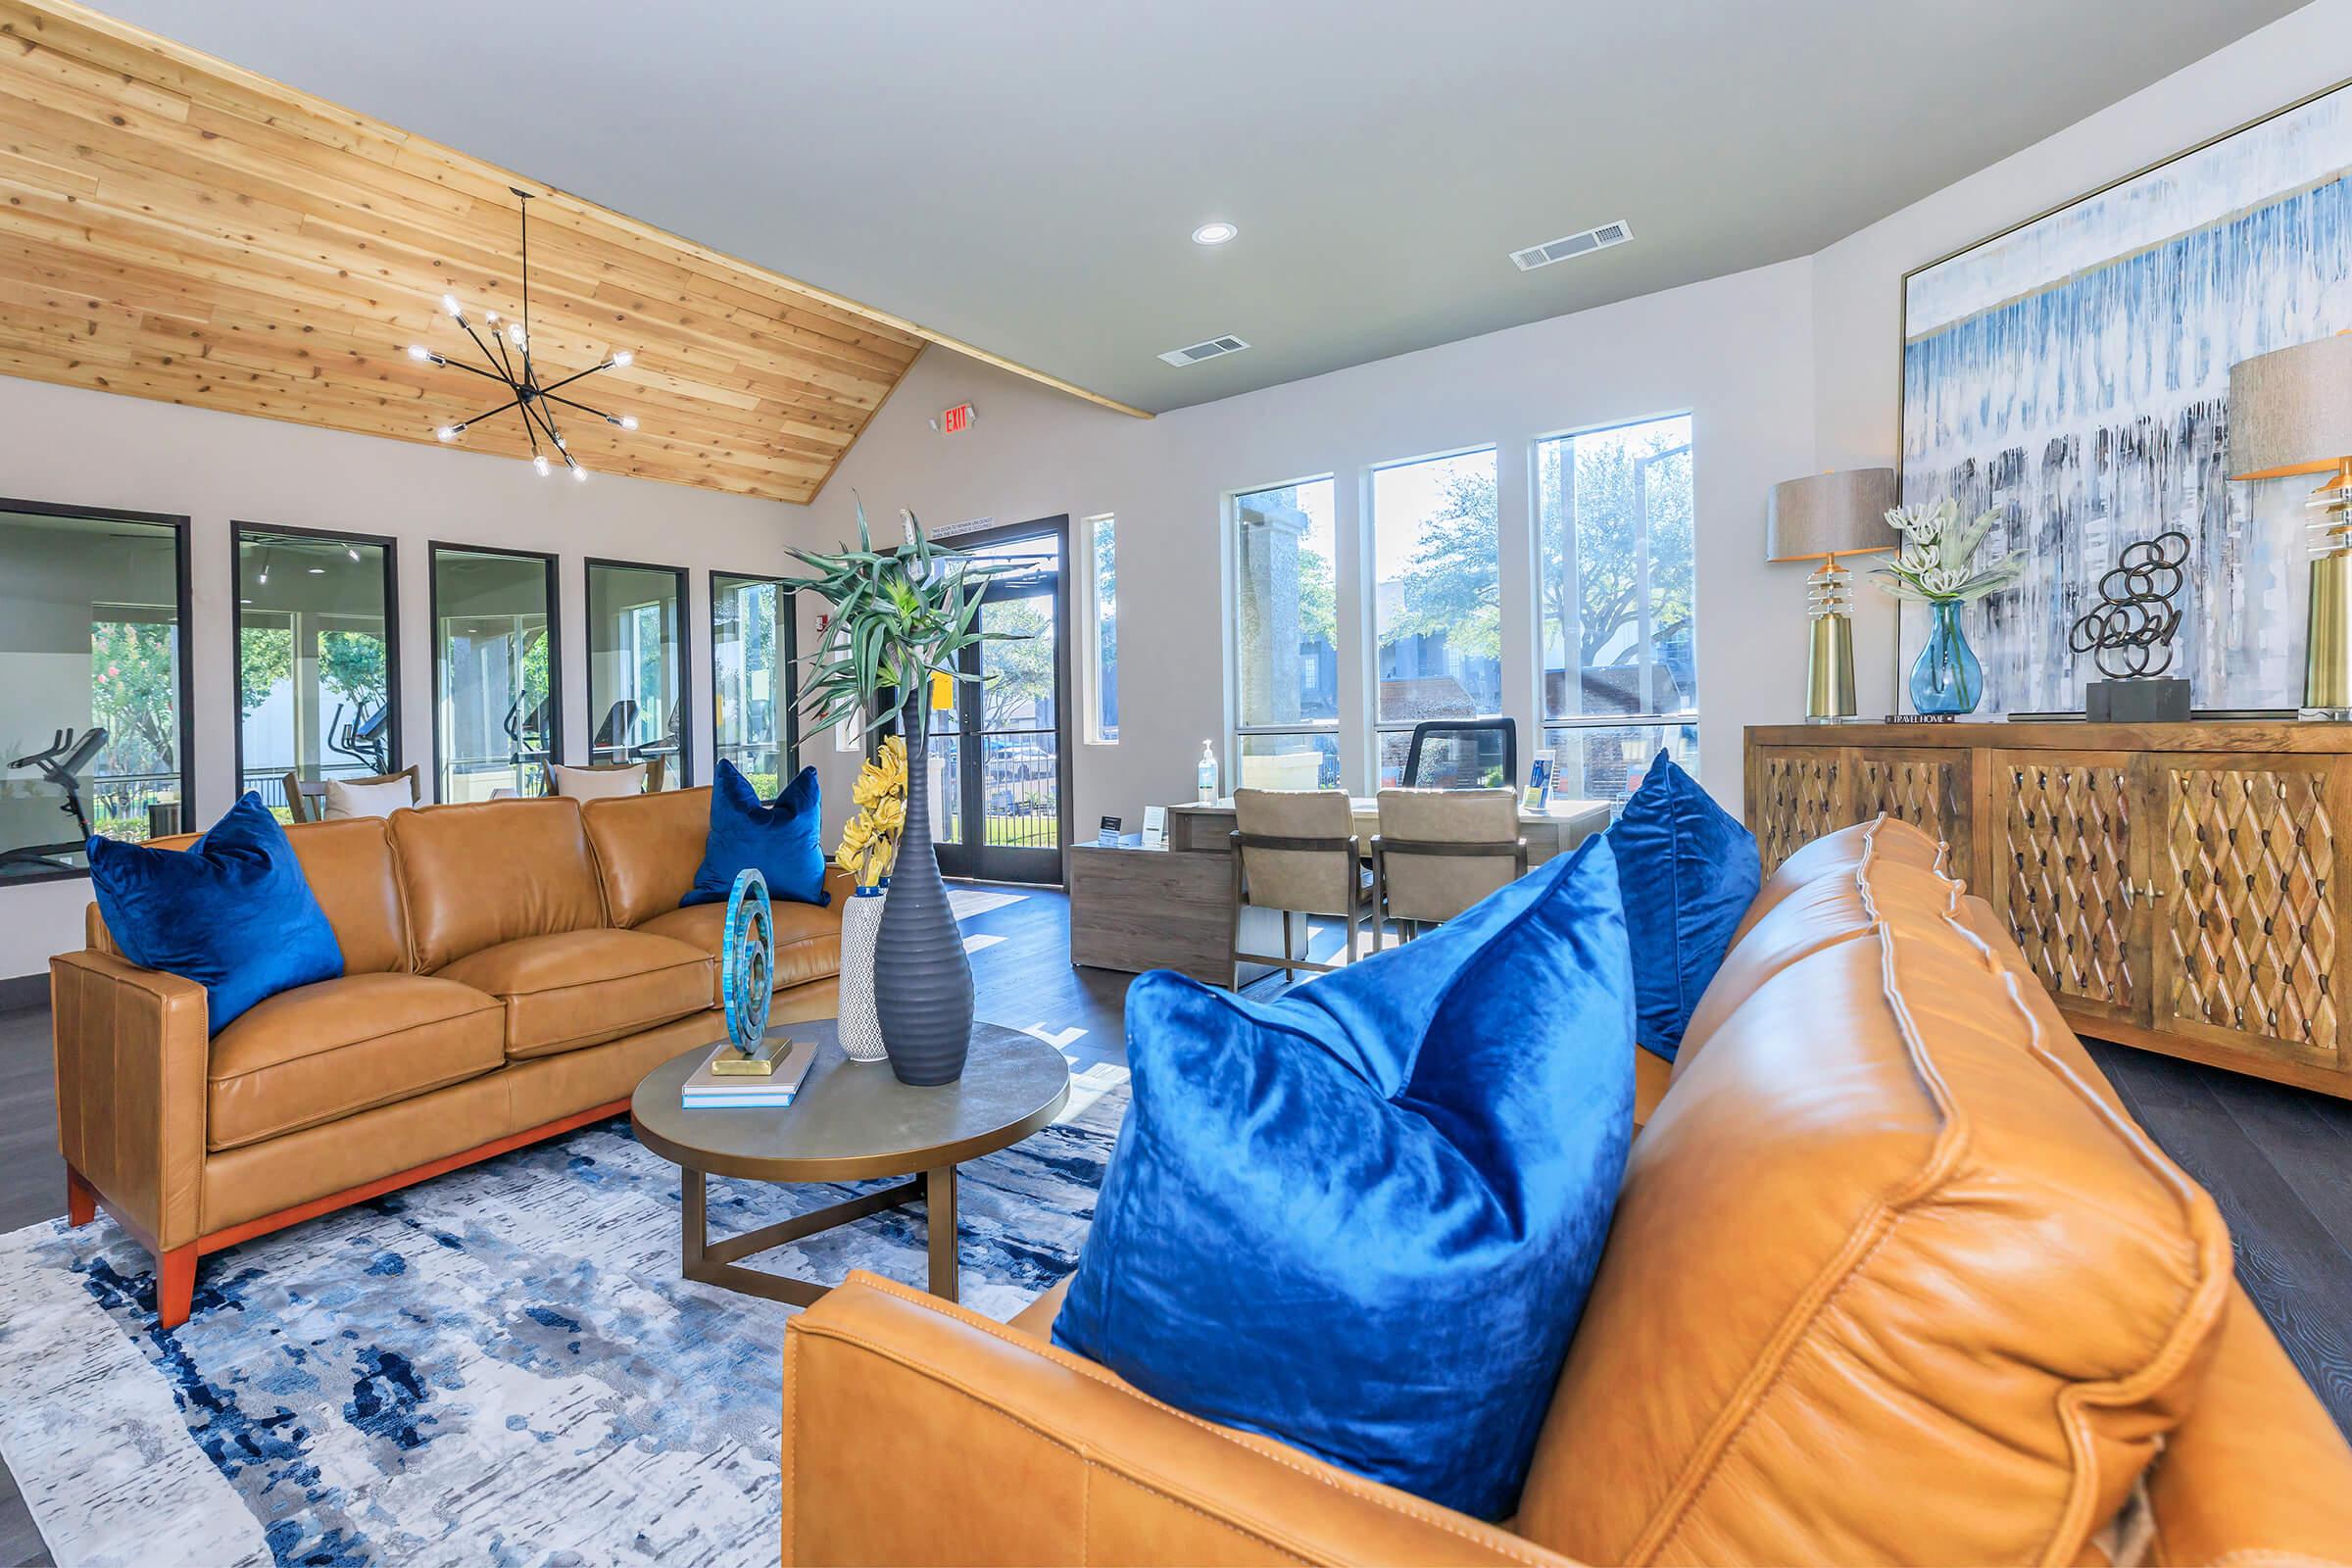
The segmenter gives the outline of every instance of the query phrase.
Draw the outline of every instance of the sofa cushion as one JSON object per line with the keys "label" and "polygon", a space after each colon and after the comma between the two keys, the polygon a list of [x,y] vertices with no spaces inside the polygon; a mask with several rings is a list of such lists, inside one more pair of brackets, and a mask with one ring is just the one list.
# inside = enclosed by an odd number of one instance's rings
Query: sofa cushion
{"label": "sofa cushion", "polygon": [[[781,991],[839,974],[841,919],[839,908],[780,901],[772,904],[774,950],[772,956],[773,989]],[[645,921],[635,929],[684,943],[719,959],[727,906],[712,904],[674,908]]]}
{"label": "sofa cushion", "polygon": [[1161,970],[1134,982],[1126,1014],[1134,1098],[1074,1281],[1053,1328],[1054,1342],[1102,1363],[1148,1393],[1205,1420],[1280,1438],[1337,1465],[1484,1518],[1501,1517],[1515,1502],[1550,1387],[1605,1234],[1632,1125],[1632,985],[1611,851],[1599,837],[1500,890],[1434,933],[1258,1004]]}
{"label": "sofa cushion", "polygon": [[[406,914],[389,838],[380,819],[287,824],[284,835],[342,951],[345,973],[407,971],[410,966]],[[89,945],[101,952],[121,952],[95,905],[87,932]],[[198,834],[179,834],[150,840],[149,848],[183,850],[196,842]]]}
{"label": "sofa cushion", "polygon": [[773,902],[827,903],[826,858],[820,840],[821,800],[815,766],[806,766],[772,803],[762,804],[756,790],[730,760],[721,759],[710,795],[706,851],[684,904],[726,903],[742,870],[755,867],[761,870]]}
{"label": "sofa cushion", "polygon": [[2019,971],[1894,901],[1861,936],[1827,944],[1772,973],[1685,1062],[1632,1152],[1606,1252],[1558,1384],[1517,1523],[1522,1534],[1589,1562],[2072,1562],[2120,1507],[2194,1396],[2231,1287],[2230,1241],[2213,1202],[2056,1052]]}
{"label": "sofa cushion", "polygon": [[1944,846],[1912,824],[1883,814],[1873,820],[1839,829],[1800,847],[1765,877],[1757,895],[1734,931],[1733,946],[1791,892],[1833,870],[1852,866],[1863,855],[1866,842],[1875,846],[1870,853],[1882,863],[1899,862],[1949,874]]}
{"label": "sofa cushion", "polygon": [[429,974],[467,955],[517,939],[575,931],[606,924],[603,896],[576,800],[546,798],[446,806],[397,813],[387,821],[408,911],[416,968]]}
{"label": "sofa cushion", "polygon": [[1629,946],[1634,956],[1638,1044],[1666,1060],[1674,1060],[1694,1007],[1722,960],[1733,932],[1757,893],[1762,876],[1756,839],[1661,750],[1609,834],[1618,863]]}
{"label": "sofa cushion", "polygon": [[335,936],[279,823],[250,791],[206,833],[176,852],[94,836],[86,842],[93,894],[124,956],[137,965],[181,976],[206,988],[208,1030],[215,1034],[269,996],[344,973],[343,959]]}
{"label": "sofa cushion", "polygon": [[710,955],[671,938],[641,932],[601,928],[523,938],[475,952],[439,971],[440,976],[496,997],[506,1006],[506,1054],[509,1058],[538,1056],[612,1040],[711,1007],[716,991]]}
{"label": "sofa cushion", "polygon": [[256,1004],[213,1039],[208,1069],[207,1145],[214,1151],[232,1149],[407,1098],[496,1069],[503,1065],[503,1010],[491,996],[445,979],[404,974],[372,973],[344,976],[287,991]]}
{"label": "sofa cushion", "polygon": [[710,787],[583,800],[581,811],[603,888],[610,924],[636,928],[655,915],[678,909],[701,863],[709,831]]}

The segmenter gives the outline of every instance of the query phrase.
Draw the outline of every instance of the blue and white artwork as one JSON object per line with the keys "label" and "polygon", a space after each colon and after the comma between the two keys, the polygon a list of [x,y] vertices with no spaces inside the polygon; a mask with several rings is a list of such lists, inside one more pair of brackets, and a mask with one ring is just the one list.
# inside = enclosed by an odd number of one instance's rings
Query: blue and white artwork
{"label": "blue and white artwork", "polygon": [[[2198,708],[2294,708],[2300,703],[2307,562],[2303,481],[2228,482],[2229,369],[2236,361],[2352,327],[2352,86],[2331,91],[1906,277],[1901,478],[1906,503],[1955,498],[1966,516],[1993,507],[2003,514],[1982,560],[2022,548],[2028,564],[2020,584],[1968,608],[1964,625],[1984,665],[1986,694],[1977,716],[2080,710],[2090,666],[2068,649],[2070,624],[2098,600],[2096,582],[2126,544],[2177,528],[2192,542],[2177,672],[2188,676]],[[1923,607],[1903,606],[1899,656],[1907,671],[1930,628]]]}

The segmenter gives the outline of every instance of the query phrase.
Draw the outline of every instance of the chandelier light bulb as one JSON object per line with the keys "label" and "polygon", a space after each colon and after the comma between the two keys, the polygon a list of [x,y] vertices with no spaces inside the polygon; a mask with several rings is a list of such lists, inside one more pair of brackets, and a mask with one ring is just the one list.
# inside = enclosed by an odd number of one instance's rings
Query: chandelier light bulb
{"label": "chandelier light bulb", "polygon": [[513,344],[518,348],[525,347],[525,335],[519,322],[509,322],[508,327],[508,334]]}
{"label": "chandelier light bulb", "polygon": [[614,351],[611,358],[611,363],[616,368],[625,368],[633,364],[633,352],[625,350]]}
{"label": "chandelier light bulb", "polygon": [[552,472],[550,461],[543,453],[533,458],[533,466],[540,476],[547,476]]}
{"label": "chandelier light bulb", "polygon": [[486,310],[484,318],[486,323],[495,325],[502,319],[498,312]]}
{"label": "chandelier light bulb", "polygon": [[608,416],[608,421],[624,430],[635,430],[638,426],[638,420],[634,415],[620,415],[618,416]]}
{"label": "chandelier light bulb", "polygon": [[411,344],[406,351],[411,359],[420,362],[428,362],[435,358],[431,350],[420,344]]}
{"label": "chandelier light bulb", "polygon": [[463,312],[462,307],[454,294],[444,294],[442,301],[443,310],[452,318],[458,319],[463,319]]}
{"label": "chandelier light bulb", "polygon": [[571,469],[572,476],[576,481],[585,482],[589,476],[588,470],[575,465]]}
{"label": "chandelier light bulb", "polygon": [[445,425],[438,428],[435,433],[438,440],[445,443],[455,442],[463,434],[465,426],[460,425]]}

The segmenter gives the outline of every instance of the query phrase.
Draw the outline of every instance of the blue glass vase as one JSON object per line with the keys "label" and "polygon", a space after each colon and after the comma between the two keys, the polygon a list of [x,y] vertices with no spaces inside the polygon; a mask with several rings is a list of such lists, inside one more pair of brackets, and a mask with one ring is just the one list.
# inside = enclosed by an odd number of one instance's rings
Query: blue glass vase
{"label": "blue glass vase", "polygon": [[1956,600],[1932,601],[1933,625],[1909,678],[1909,693],[1917,713],[1960,715],[1975,711],[1984,693],[1982,665],[1967,641],[1960,621],[1961,603]]}

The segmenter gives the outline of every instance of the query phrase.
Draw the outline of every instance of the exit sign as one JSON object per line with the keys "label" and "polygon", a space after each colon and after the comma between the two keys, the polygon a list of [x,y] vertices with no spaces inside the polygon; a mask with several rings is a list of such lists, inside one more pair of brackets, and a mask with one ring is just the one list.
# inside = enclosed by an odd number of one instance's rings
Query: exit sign
{"label": "exit sign", "polygon": [[952,435],[963,432],[969,428],[977,416],[972,403],[967,402],[945,410],[938,422],[938,426],[943,434]]}

